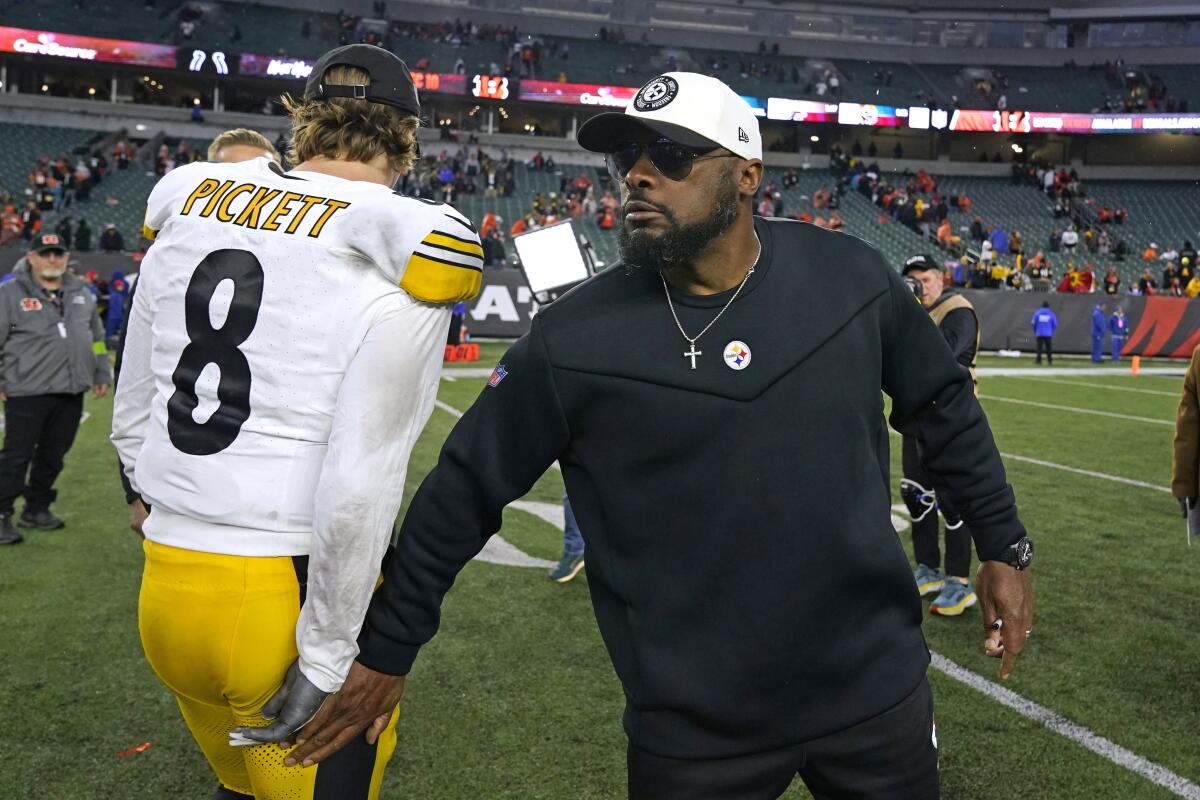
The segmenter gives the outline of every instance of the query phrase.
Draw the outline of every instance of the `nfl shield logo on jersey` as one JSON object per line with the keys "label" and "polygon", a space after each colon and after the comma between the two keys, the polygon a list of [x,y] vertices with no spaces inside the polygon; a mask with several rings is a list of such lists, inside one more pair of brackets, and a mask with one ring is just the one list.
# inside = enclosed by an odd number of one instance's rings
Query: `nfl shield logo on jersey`
{"label": "nfl shield logo on jersey", "polygon": [[498,364],[492,372],[488,380],[488,386],[494,388],[508,375],[507,370],[503,364]]}

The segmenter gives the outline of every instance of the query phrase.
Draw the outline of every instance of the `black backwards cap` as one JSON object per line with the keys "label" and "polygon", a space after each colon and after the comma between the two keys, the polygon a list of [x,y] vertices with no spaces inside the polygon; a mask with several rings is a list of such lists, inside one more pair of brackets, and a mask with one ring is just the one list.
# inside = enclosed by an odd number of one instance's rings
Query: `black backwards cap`
{"label": "black backwards cap", "polygon": [[941,271],[941,267],[930,255],[924,254],[920,254],[907,259],[900,274],[907,275],[912,271],[919,271],[936,270]]}
{"label": "black backwards cap", "polygon": [[[364,44],[352,44],[333,49],[322,56],[314,66],[306,84],[304,96],[307,99],[352,98],[387,105],[414,116],[420,116],[420,108],[416,89],[407,65],[393,53],[377,46]],[[325,74],[335,66],[355,67],[367,73],[371,82],[366,85],[329,85],[324,82]]]}

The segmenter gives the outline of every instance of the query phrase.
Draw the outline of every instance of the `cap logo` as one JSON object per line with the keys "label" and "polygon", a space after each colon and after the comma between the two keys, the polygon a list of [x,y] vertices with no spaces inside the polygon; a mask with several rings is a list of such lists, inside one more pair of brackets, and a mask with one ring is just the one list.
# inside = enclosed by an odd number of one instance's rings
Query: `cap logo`
{"label": "cap logo", "polygon": [[738,129],[738,140],[743,143],[749,143],[750,140],[748,134],[740,126]]}
{"label": "cap logo", "polygon": [[60,245],[60,240],[58,236],[54,234],[46,234],[42,236],[42,246]]}
{"label": "cap logo", "polygon": [[633,105],[636,110],[642,112],[656,111],[664,107],[674,100],[679,91],[679,85],[673,77],[663,75],[654,79],[641,88],[633,100]]}

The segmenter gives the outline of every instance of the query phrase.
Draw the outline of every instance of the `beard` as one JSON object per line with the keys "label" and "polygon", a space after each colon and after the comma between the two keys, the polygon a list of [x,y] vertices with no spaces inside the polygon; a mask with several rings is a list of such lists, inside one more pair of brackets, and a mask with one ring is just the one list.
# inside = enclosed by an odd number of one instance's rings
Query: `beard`
{"label": "beard", "polygon": [[[667,229],[657,235],[645,226],[631,230],[622,222],[618,232],[618,247],[623,264],[630,269],[647,269],[661,272],[677,266],[690,264],[711,242],[730,228],[736,220],[740,211],[739,196],[736,184],[726,175],[716,188],[714,205],[709,216],[695,223],[680,225],[669,209],[658,209],[667,223]],[[630,192],[629,200],[643,200],[636,193]]]}
{"label": "beard", "polygon": [[37,274],[44,279],[49,280],[57,280],[63,278],[66,272],[66,267],[60,268],[42,268],[37,270]]}

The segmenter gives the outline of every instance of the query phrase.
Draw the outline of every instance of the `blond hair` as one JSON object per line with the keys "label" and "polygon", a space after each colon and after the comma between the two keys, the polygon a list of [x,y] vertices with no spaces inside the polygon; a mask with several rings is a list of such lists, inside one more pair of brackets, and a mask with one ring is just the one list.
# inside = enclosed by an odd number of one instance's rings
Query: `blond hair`
{"label": "blond hair", "polygon": [[279,153],[270,141],[259,132],[244,128],[238,128],[225,131],[217,136],[208,147],[207,154],[208,161],[218,161],[220,153],[224,148],[231,146],[246,146],[264,150],[276,163],[280,161]]}
{"label": "blond hair", "polygon": [[[288,157],[293,164],[299,164],[316,157],[367,163],[381,155],[385,157],[392,171],[406,173],[416,160],[418,152],[416,134],[419,124],[418,118],[383,104],[355,98],[296,99],[287,94],[280,99],[292,118],[293,138]],[[367,73],[357,67],[333,66],[324,76],[324,84],[341,86],[370,85],[370,79]]]}

